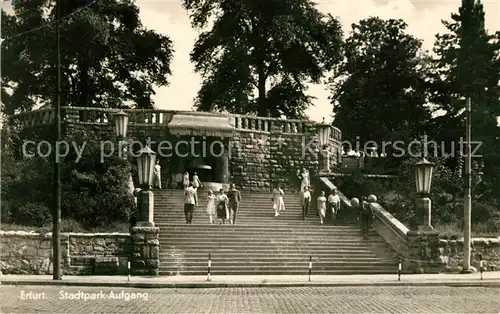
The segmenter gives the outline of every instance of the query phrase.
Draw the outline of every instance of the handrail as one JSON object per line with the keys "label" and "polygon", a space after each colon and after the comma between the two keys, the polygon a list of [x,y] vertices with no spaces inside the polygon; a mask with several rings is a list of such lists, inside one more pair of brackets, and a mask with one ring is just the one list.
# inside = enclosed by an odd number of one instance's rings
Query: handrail
{"label": "handrail", "polygon": [[379,203],[373,202],[369,204],[373,213],[389,228],[397,235],[406,241],[407,234],[410,230],[402,223],[390,213],[383,208]]}
{"label": "handrail", "polygon": [[351,201],[340,191],[337,188],[328,178],[324,177],[320,177],[319,179],[323,184],[327,186],[327,188],[331,190],[335,189],[337,190],[337,194],[342,201],[349,207],[352,207]]}
{"label": "handrail", "polygon": [[[240,132],[253,132],[267,134],[275,132],[291,135],[309,134],[314,135],[314,132],[310,132],[310,127],[314,127],[318,124],[309,120],[287,119],[235,114],[212,112],[182,111],[176,110],[152,109],[145,109],[84,107],[63,106],[61,109],[62,120],[73,123],[86,124],[98,124],[102,125],[110,123],[110,117],[121,109],[130,115],[129,123],[136,125],[150,125],[167,124],[169,120],[167,117],[179,114],[197,116],[227,117],[233,119],[235,129]],[[33,126],[51,124],[55,118],[53,107],[29,111],[21,112],[11,117],[11,119],[17,119],[25,126]],[[337,142],[341,142],[341,130],[331,125],[331,135],[330,140]]]}

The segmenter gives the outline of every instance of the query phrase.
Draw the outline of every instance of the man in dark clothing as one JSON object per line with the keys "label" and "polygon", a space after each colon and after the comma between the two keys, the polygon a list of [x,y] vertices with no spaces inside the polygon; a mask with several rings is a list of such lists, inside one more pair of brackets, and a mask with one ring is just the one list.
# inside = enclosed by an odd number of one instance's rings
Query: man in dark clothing
{"label": "man in dark clothing", "polygon": [[366,197],[363,197],[361,206],[360,211],[360,221],[362,232],[365,238],[368,238],[368,234],[371,224],[373,217],[373,213],[370,205],[368,202]]}
{"label": "man in dark clothing", "polygon": [[239,203],[241,200],[241,196],[240,191],[236,189],[234,184],[231,184],[230,189],[227,194],[229,201],[228,203],[230,219],[230,223],[235,224],[238,209]]}

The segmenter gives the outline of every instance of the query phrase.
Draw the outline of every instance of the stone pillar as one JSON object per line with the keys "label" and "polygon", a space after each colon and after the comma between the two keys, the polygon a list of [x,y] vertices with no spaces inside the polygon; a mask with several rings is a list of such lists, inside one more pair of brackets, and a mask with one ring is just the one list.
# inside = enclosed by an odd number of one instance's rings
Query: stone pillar
{"label": "stone pillar", "polygon": [[137,226],[147,226],[154,227],[154,195],[152,191],[148,190],[141,190],[138,194],[138,207]]}
{"label": "stone pillar", "polygon": [[320,162],[321,160],[320,171],[322,173],[329,173],[330,171],[330,153],[328,149],[328,147],[326,147],[320,150]]}
{"label": "stone pillar", "polygon": [[132,249],[133,251],[131,257],[131,271],[132,275],[159,276],[159,228],[146,226],[131,227]]}
{"label": "stone pillar", "polygon": [[415,204],[417,209],[419,213],[418,215],[419,219],[423,219],[419,221],[418,222],[418,229],[422,231],[432,230],[433,229],[431,223],[431,201],[430,199],[425,197],[426,198],[418,198],[415,200]]}
{"label": "stone pillar", "polygon": [[222,183],[224,184],[228,184],[230,180],[229,163],[229,154],[227,150],[225,150],[224,154],[221,158],[221,175]]}
{"label": "stone pillar", "polygon": [[419,231],[412,230],[407,233],[408,248],[404,265],[405,270],[416,273],[439,273],[443,266],[444,265],[440,258],[440,249],[439,232],[433,230]]}

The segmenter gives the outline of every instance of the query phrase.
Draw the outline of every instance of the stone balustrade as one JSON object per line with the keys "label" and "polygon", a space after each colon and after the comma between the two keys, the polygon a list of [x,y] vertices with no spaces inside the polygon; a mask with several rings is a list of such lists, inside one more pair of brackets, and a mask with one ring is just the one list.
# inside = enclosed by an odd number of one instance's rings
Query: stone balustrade
{"label": "stone balustrade", "polygon": [[[374,217],[373,227],[382,238],[389,244],[396,254],[402,257],[402,270],[407,273],[427,273],[450,272],[459,272],[462,270],[463,254],[463,239],[445,239],[440,236],[439,232],[432,230],[412,230],[407,227],[386,210],[376,201],[376,197],[372,196],[372,201],[368,200]],[[480,264],[480,255],[484,262],[483,271],[496,271],[500,269],[500,237],[494,238],[472,238],[471,266],[476,270],[479,270]],[[327,177],[321,177],[318,181],[321,188],[331,189],[336,187]],[[338,191],[338,194],[345,205],[349,207],[353,206],[350,201],[342,192]]]}
{"label": "stone balustrade", "polygon": [[[296,120],[251,116],[201,112],[181,112],[185,114],[200,116],[229,116],[234,118],[234,124],[235,130],[242,132],[265,133],[281,133],[289,135],[295,134],[299,135],[315,132],[315,122],[304,120]],[[113,114],[119,111],[117,109],[84,107],[61,107],[61,122],[86,125],[109,125],[113,123]],[[123,111],[129,114],[129,125],[134,126],[149,126],[167,125],[173,116],[181,111],[150,109],[124,109]],[[13,116],[12,119],[18,122],[22,128],[40,126],[52,124],[55,118],[55,114],[53,108],[43,109],[23,112]],[[341,143],[341,130],[332,126],[331,136],[331,140]]]}

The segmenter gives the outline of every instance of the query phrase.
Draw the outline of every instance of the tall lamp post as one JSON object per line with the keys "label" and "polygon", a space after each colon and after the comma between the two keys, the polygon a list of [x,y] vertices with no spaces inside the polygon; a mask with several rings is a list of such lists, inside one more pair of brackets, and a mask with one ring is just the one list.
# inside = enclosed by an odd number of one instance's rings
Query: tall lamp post
{"label": "tall lamp post", "polygon": [[154,227],[154,195],[150,188],[151,188],[153,181],[153,173],[157,155],[154,151],[146,145],[145,147],[138,152],[139,156],[137,159],[137,163],[139,182],[141,189],[137,191],[138,201],[139,217],[137,217],[137,226]]}
{"label": "tall lamp post", "polygon": [[429,197],[432,180],[432,176],[433,172],[434,164],[430,162],[424,157],[422,157],[422,160],[418,162],[414,165],[415,172],[416,190],[418,196],[416,202],[416,207],[423,212],[423,222],[418,223],[418,227],[419,231],[428,231],[433,229],[431,223],[431,201]]}
{"label": "tall lamp post", "polygon": [[322,123],[317,125],[318,137],[319,143],[321,148],[320,149],[320,156],[322,156],[322,161],[323,163],[321,167],[321,172],[330,172],[330,159],[328,147],[329,146],[329,142],[331,131],[331,125],[326,123],[324,117]]}

